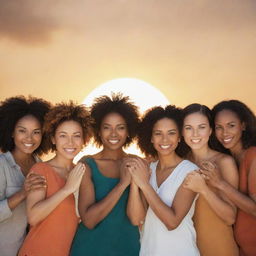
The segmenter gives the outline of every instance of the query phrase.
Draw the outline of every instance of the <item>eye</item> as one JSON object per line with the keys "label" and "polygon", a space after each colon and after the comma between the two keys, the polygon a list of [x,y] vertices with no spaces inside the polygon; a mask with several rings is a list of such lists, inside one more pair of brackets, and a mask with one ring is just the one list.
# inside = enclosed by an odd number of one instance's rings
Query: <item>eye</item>
{"label": "eye", "polygon": [[78,134],[73,137],[77,138],[81,138],[81,136],[82,135]]}
{"label": "eye", "polygon": [[67,136],[64,134],[60,134],[59,137],[61,138],[65,138]]}
{"label": "eye", "polygon": [[191,127],[187,126],[183,129],[187,130],[191,130]]}
{"label": "eye", "polygon": [[171,135],[176,135],[177,132],[175,131],[169,131],[168,134]]}
{"label": "eye", "polygon": [[199,126],[200,129],[205,129],[207,127],[204,125]]}
{"label": "eye", "polygon": [[41,133],[41,131],[39,130],[37,130],[35,131],[34,132],[35,135],[40,135]]}
{"label": "eye", "polygon": [[25,133],[27,131],[23,129],[18,129],[18,132],[21,133]]}
{"label": "eye", "polygon": [[107,126],[103,126],[103,128],[101,129],[106,130],[110,128]]}
{"label": "eye", "polygon": [[153,135],[158,136],[162,134],[159,132],[154,132]]}

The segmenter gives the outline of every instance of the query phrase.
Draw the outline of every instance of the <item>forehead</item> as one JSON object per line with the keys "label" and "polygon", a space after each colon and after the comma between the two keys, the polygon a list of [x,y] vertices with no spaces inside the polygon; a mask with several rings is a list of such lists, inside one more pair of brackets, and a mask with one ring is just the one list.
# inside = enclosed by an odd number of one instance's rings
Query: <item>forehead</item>
{"label": "forehead", "polygon": [[102,123],[106,123],[110,124],[113,123],[126,124],[126,121],[125,120],[120,114],[116,113],[110,113],[108,114],[103,118]]}
{"label": "forehead", "polygon": [[240,121],[240,120],[237,114],[234,112],[230,110],[223,110],[219,112],[218,112],[215,118],[215,122],[225,122]]}
{"label": "forehead", "polygon": [[163,130],[165,129],[168,130],[173,129],[177,129],[177,125],[175,121],[173,119],[167,118],[163,118],[159,120],[154,124],[153,129],[154,130],[161,130],[159,129]]}
{"label": "forehead", "polygon": [[82,129],[81,125],[77,122],[73,120],[68,120],[63,122],[58,125],[56,130],[57,132],[66,131],[71,131],[69,130],[76,131],[80,131]]}
{"label": "forehead", "polygon": [[38,119],[35,117],[31,115],[27,115],[21,118],[17,121],[16,126],[31,127],[41,128],[41,125]]}
{"label": "forehead", "polygon": [[184,124],[189,123],[209,123],[209,121],[207,117],[201,113],[199,112],[194,112],[196,113],[192,113],[188,115],[184,118]]}

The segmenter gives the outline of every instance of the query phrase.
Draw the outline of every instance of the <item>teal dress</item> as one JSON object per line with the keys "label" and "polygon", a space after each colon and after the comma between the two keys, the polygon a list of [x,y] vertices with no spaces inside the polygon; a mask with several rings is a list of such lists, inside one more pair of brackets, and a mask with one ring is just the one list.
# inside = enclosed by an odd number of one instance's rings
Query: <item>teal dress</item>
{"label": "teal dress", "polygon": [[[135,256],[139,255],[140,245],[138,227],[131,224],[126,214],[126,209],[129,192],[128,187],[124,192],[115,206],[109,214],[96,226],[92,229],[88,229],[82,222],[79,224],[78,229],[74,238],[71,250],[71,256]],[[94,184],[95,192],[95,198],[96,202],[101,200],[118,184],[119,180],[118,178],[110,178],[102,175],[97,166],[93,158],[87,158],[86,161],[90,167],[92,172],[92,180]]]}

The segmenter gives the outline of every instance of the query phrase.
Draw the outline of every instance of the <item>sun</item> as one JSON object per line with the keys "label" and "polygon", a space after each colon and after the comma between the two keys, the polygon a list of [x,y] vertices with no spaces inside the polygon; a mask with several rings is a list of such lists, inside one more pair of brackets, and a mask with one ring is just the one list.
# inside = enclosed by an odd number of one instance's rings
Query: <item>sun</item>
{"label": "sun", "polygon": [[[154,106],[165,106],[170,104],[169,100],[154,86],[144,81],[134,78],[118,78],[106,82],[101,85],[95,89],[83,100],[83,104],[90,107],[95,98],[104,95],[111,96],[111,93],[116,93],[120,92],[125,96],[129,96],[132,102],[133,102],[139,107],[140,115],[146,110]],[[100,150],[92,145],[88,145],[85,149],[76,156],[75,161],[79,159],[84,155],[91,155],[96,153]],[[128,147],[125,151],[128,153],[134,154],[141,155],[139,149],[133,144]]]}

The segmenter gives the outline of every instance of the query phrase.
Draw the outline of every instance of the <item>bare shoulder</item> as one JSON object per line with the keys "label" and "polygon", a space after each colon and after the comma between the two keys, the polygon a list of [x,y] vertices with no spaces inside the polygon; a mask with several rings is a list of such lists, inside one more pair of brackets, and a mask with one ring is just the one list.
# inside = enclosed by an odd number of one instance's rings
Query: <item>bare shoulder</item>
{"label": "bare shoulder", "polygon": [[215,160],[214,162],[220,167],[230,166],[233,165],[235,166],[236,164],[234,158],[232,156],[222,153],[218,153],[216,156]]}

